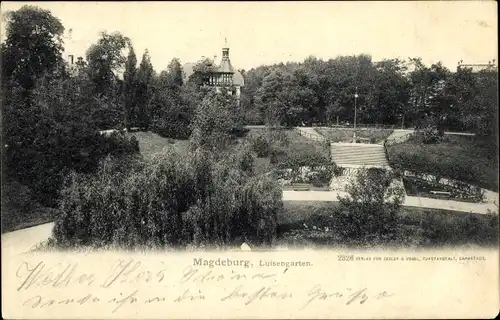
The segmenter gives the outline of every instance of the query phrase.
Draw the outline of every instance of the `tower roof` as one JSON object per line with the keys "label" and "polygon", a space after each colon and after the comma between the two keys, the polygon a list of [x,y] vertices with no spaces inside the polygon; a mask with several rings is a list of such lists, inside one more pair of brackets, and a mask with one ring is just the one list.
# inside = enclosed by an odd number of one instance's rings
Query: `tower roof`
{"label": "tower roof", "polygon": [[218,73],[235,73],[235,70],[231,64],[229,57],[229,47],[228,49],[227,47],[222,49],[222,59],[220,64],[214,71]]}

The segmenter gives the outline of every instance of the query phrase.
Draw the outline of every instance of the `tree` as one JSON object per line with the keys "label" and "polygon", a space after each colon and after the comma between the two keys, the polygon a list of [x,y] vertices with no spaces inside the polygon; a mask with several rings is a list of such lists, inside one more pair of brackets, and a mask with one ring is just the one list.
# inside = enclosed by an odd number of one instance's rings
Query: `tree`
{"label": "tree", "polygon": [[111,96],[116,93],[117,85],[117,79],[116,74],[124,65],[126,61],[126,58],[123,51],[130,43],[129,39],[118,32],[110,34],[104,31],[101,35],[100,39],[87,50],[86,55],[86,59],[88,63],[88,69],[89,77],[93,83],[94,91],[96,95],[106,95]]}
{"label": "tree", "polygon": [[411,111],[407,109],[409,98],[409,91],[410,87],[405,75],[407,68],[404,61],[397,59],[385,59],[375,64],[374,68],[377,71],[374,73],[373,84],[371,92],[372,98],[372,104],[368,106],[366,112],[374,115],[373,119],[375,123],[394,124],[401,117],[401,124],[404,125],[404,117],[406,116],[408,121],[412,118]]}
{"label": "tree", "polygon": [[472,108],[468,108],[468,115],[477,114],[474,125],[474,130],[478,135],[479,137],[483,138],[487,137],[496,147],[495,149],[498,150],[498,71],[482,71],[477,76],[478,86],[480,89],[478,93],[474,96],[473,103],[469,104]]}
{"label": "tree", "polygon": [[150,106],[154,93],[154,72],[152,64],[150,58],[148,50],[146,49],[143,55],[137,74],[137,84],[136,99],[138,107],[138,126],[147,130],[149,127],[151,121]]}
{"label": "tree", "polygon": [[25,5],[19,10],[6,13],[6,34],[5,43],[2,47],[2,83],[5,84],[9,81],[14,81],[25,90],[31,90],[35,84],[36,79],[45,74],[51,74],[61,70],[63,65],[62,53],[63,47],[62,36],[64,28],[60,20],[53,16],[50,11],[33,6]]}
{"label": "tree", "polygon": [[395,177],[394,173],[383,169],[373,168],[361,170],[355,180],[351,181],[346,188],[349,196],[343,197],[338,196],[339,206],[336,213],[343,216],[344,225],[342,229],[346,238],[373,244],[376,241],[389,241],[395,239],[399,226],[399,220],[398,213],[404,199],[404,189],[394,184]]}
{"label": "tree", "polygon": [[189,77],[188,82],[194,84],[199,87],[203,85],[208,80],[207,78],[207,74],[209,70],[213,67],[214,67],[214,62],[207,58],[205,59],[201,59],[203,60],[197,62],[195,66],[193,66],[193,72]]}
{"label": "tree", "polygon": [[122,82],[117,76],[119,72],[122,72],[126,61],[124,51],[130,43],[129,39],[118,32],[110,34],[104,31],[101,35],[96,44],[94,44],[86,51],[87,63],[86,71],[90,82],[92,91],[91,95],[94,100],[95,111],[94,112],[95,120],[98,124],[100,129],[119,128],[123,126],[125,117],[122,95]]}
{"label": "tree", "polygon": [[313,121],[319,118],[320,112],[317,107],[318,99],[317,94],[318,80],[317,76],[313,71],[309,69],[307,64],[296,69],[294,73],[296,96],[296,103],[299,108],[301,108],[300,117],[303,122],[311,126]]}
{"label": "tree", "polygon": [[245,86],[241,93],[240,101],[240,105],[243,111],[244,115],[244,121],[249,124],[265,124],[264,116],[261,111],[256,104],[256,95],[257,91],[262,84],[262,82],[267,72],[269,72],[269,66],[259,66],[258,68],[252,69],[246,72],[242,73],[244,78]]}
{"label": "tree", "polygon": [[123,92],[124,97],[125,113],[125,125],[128,130],[135,123],[136,119],[135,108],[136,110],[136,98],[137,76],[137,61],[135,53],[132,44],[129,47],[129,52],[125,66]]}
{"label": "tree", "polygon": [[168,69],[161,72],[158,77],[155,77],[154,82],[155,93],[152,99],[150,111],[151,117],[151,130],[165,137],[185,139],[191,135],[191,125],[194,115],[194,111],[201,102],[206,91],[190,81],[183,85],[182,74],[182,68],[178,59],[175,57],[169,65]]}
{"label": "tree", "polygon": [[419,58],[409,59],[415,68],[409,75],[412,88],[410,93],[411,97],[410,100],[421,124],[429,124],[436,127],[440,135],[443,135],[447,118],[452,111],[451,109],[452,105],[446,90],[445,89],[450,77],[450,72],[439,62],[428,67],[425,66]]}
{"label": "tree", "polygon": [[226,93],[221,93],[209,92],[196,110],[192,126],[191,142],[194,149],[199,148],[215,152],[225,150],[231,139],[231,131],[235,124],[234,110],[235,104],[234,98]]}
{"label": "tree", "polygon": [[298,96],[293,84],[296,80],[293,74],[286,71],[282,71],[278,69],[270,72],[263,80],[262,85],[257,92],[256,101],[257,106],[265,117],[266,123],[272,126],[278,126],[280,125],[291,126],[299,124],[299,115],[302,110],[297,105]]}
{"label": "tree", "polygon": [[98,123],[94,122],[95,116],[93,103],[83,91],[86,83],[77,78],[61,79],[50,77],[45,77],[38,80],[32,90],[31,99],[9,105],[5,113],[5,143],[6,147],[5,158],[5,168],[9,175],[31,189],[36,196],[36,200],[47,206],[54,206],[57,202],[64,176],[72,170],[84,173],[89,173],[96,169],[99,161],[103,157],[111,153],[117,155],[138,152],[138,147],[123,136],[103,137],[97,130]]}
{"label": "tree", "polygon": [[168,66],[168,77],[170,85],[176,87],[181,87],[183,84],[183,72],[181,64],[179,60],[180,59],[174,58],[170,63]]}

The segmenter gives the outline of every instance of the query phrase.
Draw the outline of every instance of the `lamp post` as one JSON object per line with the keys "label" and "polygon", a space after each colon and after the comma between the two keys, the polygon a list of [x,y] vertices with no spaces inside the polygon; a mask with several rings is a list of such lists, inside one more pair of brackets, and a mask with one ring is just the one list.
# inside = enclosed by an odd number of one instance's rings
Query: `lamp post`
{"label": "lamp post", "polygon": [[355,98],[354,105],[354,132],[353,139],[355,143],[356,141],[356,130],[357,112],[357,99],[359,96],[357,92],[357,86],[355,89],[354,100]]}

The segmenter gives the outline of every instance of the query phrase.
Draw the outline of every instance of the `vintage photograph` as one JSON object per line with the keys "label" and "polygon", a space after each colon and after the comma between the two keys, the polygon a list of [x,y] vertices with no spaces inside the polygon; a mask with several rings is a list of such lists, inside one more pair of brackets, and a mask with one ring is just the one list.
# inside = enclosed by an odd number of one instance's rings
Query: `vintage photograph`
{"label": "vintage photograph", "polygon": [[308,2],[3,2],[1,6],[1,173],[2,317],[8,319],[244,319],[494,318],[499,309],[498,78],[497,3],[488,1]]}
{"label": "vintage photograph", "polygon": [[181,250],[269,250],[287,248],[399,247],[414,248],[453,246],[490,247],[498,245],[498,88],[496,14],[484,14],[493,6],[479,3],[464,16],[439,16],[425,10],[418,16],[410,16],[417,3],[394,3],[401,13],[384,17],[385,24],[378,23],[377,3],[311,3],[282,15],[269,13],[286,4],[226,3],[204,4],[204,13],[196,9],[199,3],[39,3],[6,3],[2,5],[1,79],[2,93],[2,238],[35,250],[152,249]]}

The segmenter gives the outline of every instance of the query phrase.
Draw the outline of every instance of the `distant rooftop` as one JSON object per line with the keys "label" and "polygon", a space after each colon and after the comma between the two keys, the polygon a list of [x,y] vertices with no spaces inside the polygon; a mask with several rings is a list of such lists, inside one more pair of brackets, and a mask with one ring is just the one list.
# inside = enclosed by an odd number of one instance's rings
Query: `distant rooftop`
{"label": "distant rooftop", "polygon": [[457,71],[461,69],[469,69],[473,72],[478,72],[486,70],[489,71],[493,71],[497,70],[496,60],[494,58],[492,61],[488,61],[488,63],[474,63],[476,64],[470,63],[463,63],[462,59],[458,64],[457,67]]}

